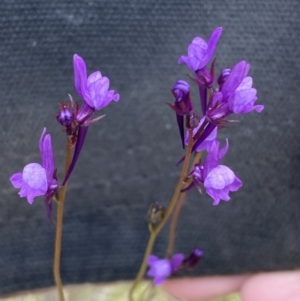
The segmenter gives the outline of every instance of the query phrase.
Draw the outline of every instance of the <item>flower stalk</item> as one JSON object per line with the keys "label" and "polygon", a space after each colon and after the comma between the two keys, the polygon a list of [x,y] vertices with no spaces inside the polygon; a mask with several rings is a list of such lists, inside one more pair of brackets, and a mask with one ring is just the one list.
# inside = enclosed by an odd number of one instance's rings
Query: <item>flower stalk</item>
{"label": "flower stalk", "polygon": [[[175,241],[176,228],[178,220],[182,207],[184,201],[186,196],[186,192],[181,192],[178,199],[175,209],[174,213],[173,213],[171,222],[170,227],[168,245],[166,251],[166,258],[171,258],[173,254],[173,250]],[[193,166],[200,161],[202,153],[203,152],[198,152],[195,157],[193,163],[192,167]],[[188,184],[183,184],[183,189],[187,187]]]}
{"label": "flower stalk", "polygon": [[[63,287],[62,284],[60,273],[61,250],[62,240],[63,218],[64,204],[67,188],[67,183],[65,183],[60,192],[57,202],[57,213],[56,230],[55,241],[54,262],[53,269],[54,277],[57,288],[60,301],[64,301]],[[67,173],[72,159],[72,141],[70,136],[67,136],[66,162],[65,163],[65,177]]]}
{"label": "flower stalk", "polygon": [[174,209],[177,203],[180,194],[184,184],[184,179],[186,178],[193,145],[192,128],[189,132],[189,140],[188,145],[186,149],[185,159],[183,165],[183,166],[179,180],[177,184],[171,200],[164,216],[159,224],[155,228],[151,228],[151,232],[143,260],[138,273],[134,282],[129,292],[129,300],[134,301],[133,292],[134,294],[135,289],[144,276],[147,266],[148,259],[152,251],[155,242],[158,235],[161,231],[168,220]]}

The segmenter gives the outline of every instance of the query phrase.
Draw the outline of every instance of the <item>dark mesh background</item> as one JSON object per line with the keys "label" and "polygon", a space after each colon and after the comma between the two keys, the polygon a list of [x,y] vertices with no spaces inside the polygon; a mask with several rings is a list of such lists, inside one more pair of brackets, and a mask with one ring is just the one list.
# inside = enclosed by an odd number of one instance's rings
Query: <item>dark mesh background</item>
{"label": "dark mesh background", "polygon": [[[183,211],[177,238],[176,251],[187,252],[197,244],[205,250],[206,258],[192,275],[241,273],[252,271],[300,268],[300,202],[299,198],[300,164],[299,100],[300,84],[299,0],[237,1],[201,1],[197,0],[145,1],[71,1],[8,0],[0,2],[0,65],[1,69],[0,152],[1,175],[0,230],[0,289],[2,293],[23,289],[52,285],[52,264],[54,229],[46,220],[43,200],[37,200],[31,207],[24,199],[20,199],[8,180],[11,174],[21,170],[25,164],[34,161],[39,162],[38,141],[44,125],[53,135],[57,166],[62,166],[65,146],[64,135],[54,117],[60,101],[67,100],[67,93],[75,94],[73,83],[72,54],[77,53],[84,57],[90,72],[99,70],[111,79],[111,86],[122,95],[119,104],[114,103],[104,110],[106,118],[90,128],[85,146],[71,179],[66,205],[62,259],[62,276],[65,283],[125,279],[133,278],[138,268],[148,236],[145,215],[150,202],[155,201],[167,204],[179,174],[174,164],[182,154],[174,116],[163,102],[172,100],[170,89],[177,78],[188,78],[188,68],[177,65],[177,58],[183,54],[194,36],[199,35],[207,38],[215,27],[223,25],[224,31],[217,50],[217,69],[245,58],[252,66],[251,72],[260,102],[266,107],[262,114],[253,113],[240,118],[241,122],[222,132],[221,138],[230,137],[230,150],[225,161],[244,182],[243,188],[232,196],[232,201],[213,207],[210,199],[195,192],[190,194]],[[164,240],[160,237],[155,252],[163,256],[165,245]]]}

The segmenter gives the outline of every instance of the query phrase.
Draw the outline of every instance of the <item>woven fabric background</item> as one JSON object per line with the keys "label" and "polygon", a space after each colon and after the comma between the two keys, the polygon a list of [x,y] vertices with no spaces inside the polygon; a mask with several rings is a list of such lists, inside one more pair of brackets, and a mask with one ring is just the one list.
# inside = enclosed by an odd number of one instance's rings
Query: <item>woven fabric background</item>
{"label": "woven fabric background", "polygon": [[[223,26],[224,30],[217,51],[217,69],[234,64],[243,59],[249,61],[260,103],[266,105],[262,114],[254,113],[241,117],[240,122],[220,132],[221,139],[230,137],[230,149],[225,161],[244,182],[243,188],[232,196],[232,200],[214,207],[208,197],[191,192],[183,209],[177,235],[176,251],[187,252],[197,244],[206,252],[202,263],[191,275],[231,274],[265,270],[294,269],[300,266],[300,95],[300,5],[298,0],[235,0],[231,1],[167,0],[73,1],[7,0],[0,2],[0,149],[1,181],[0,204],[0,293],[53,285],[52,268],[54,229],[46,220],[43,200],[36,200],[32,206],[18,196],[8,179],[12,173],[20,171],[29,162],[39,162],[38,141],[44,125],[52,132],[57,166],[62,168],[65,148],[65,136],[55,119],[59,101],[67,101],[69,92],[78,100],[73,85],[72,57],[75,52],[84,57],[90,72],[98,70],[111,79],[111,87],[121,94],[121,99],[104,110],[106,117],[90,128],[85,146],[71,179],[66,203],[62,258],[62,277],[65,283],[91,282],[133,278],[139,266],[148,236],[145,214],[149,205],[154,200],[167,205],[180,172],[174,165],[182,154],[174,115],[164,103],[173,100],[170,89],[177,78],[188,79],[189,69],[176,63],[179,56],[186,53],[187,46],[197,34],[207,38],[215,27]],[[155,251],[159,256],[164,254],[166,231],[158,241]]]}

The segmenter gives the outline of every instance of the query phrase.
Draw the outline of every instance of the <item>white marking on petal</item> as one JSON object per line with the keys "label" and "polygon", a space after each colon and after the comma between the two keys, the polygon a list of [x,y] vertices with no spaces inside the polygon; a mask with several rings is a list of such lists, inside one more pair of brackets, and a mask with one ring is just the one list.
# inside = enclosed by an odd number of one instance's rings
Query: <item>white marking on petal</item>
{"label": "white marking on petal", "polygon": [[222,165],[218,165],[218,166],[212,169],[207,176],[204,182],[204,186],[207,188],[219,189],[223,189],[228,185],[229,185],[233,182],[235,178],[235,174],[234,173],[231,169],[226,166]]}
{"label": "white marking on petal", "polygon": [[28,184],[31,188],[42,191],[46,192],[48,188],[47,180],[46,171],[40,164],[36,163],[30,163],[24,167],[22,177],[24,182]]}

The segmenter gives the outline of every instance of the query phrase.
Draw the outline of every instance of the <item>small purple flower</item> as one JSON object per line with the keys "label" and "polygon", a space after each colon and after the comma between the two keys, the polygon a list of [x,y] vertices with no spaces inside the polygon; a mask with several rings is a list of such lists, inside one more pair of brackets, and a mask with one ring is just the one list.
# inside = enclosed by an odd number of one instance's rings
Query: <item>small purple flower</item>
{"label": "small purple flower", "polygon": [[214,30],[211,35],[207,43],[203,38],[199,37],[194,38],[192,42],[188,48],[188,56],[181,56],[178,61],[179,64],[184,63],[188,66],[191,70],[196,71],[206,67],[211,60],[214,55],[218,41],[220,37],[222,32],[222,28],[220,27]]}
{"label": "small purple flower", "polygon": [[119,94],[115,94],[114,90],[109,90],[109,79],[106,77],[102,77],[100,71],[96,71],[87,77],[86,65],[83,59],[79,55],[75,54],[73,58],[74,72],[74,81],[76,90],[79,96],[83,98],[88,105],[95,110],[99,110],[103,108],[109,104],[113,100],[117,102],[119,101]]}
{"label": "small purple flower", "polygon": [[170,260],[166,259],[160,259],[156,256],[152,255],[149,256],[148,261],[148,265],[150,268],[147,274],[150,277],[154,278],[154,284],[157,285],[161,285],[168,277],[177,272],[182,263],[184,259],[184,255],[182,254],[175,254]]}
{"label": "small purple flower", "polygon": [[[212,143],[216,140],[217,134],[217,128],[216,126],[203,142],[200,143],[195,149],[196,152],[200,152],[204,150],[209,150],[211,147]],[[203,117],[200,121],[198,126],[193,130],[193,136],[195,136],[198,131],[203,124],[205,119],[205,117]],[[189,136],[189,132],[187,130],[185,140],[185,145],[188,145]]]}
{"label": "small purple flower", "polygon": [[236,114],[244,114],[248,113],[253,110],[260,112],[264,109],[264,105],[254,105],[254,103],[257,99],[256,93],[257,93],[256,89],[252,88],[252,77],[248,76],[247,75],[250,69],[250,64],[245,61],[241,61],[235,65],[230,74],[225,81],[223,86],[221,92],[223,96],[223,102],[228,101],[229,110]]}
{"label": "small purple flower", "polygon": [[20,197],[27,197],[28,203],[32,204],[35,197],[40,196],[45,196],[46,200],[51,202],[51,199],[57,191],[58,185],[55,173],[55,167],[52,149],[51,137],[50,134],[46,134],[46,128],[44,128],[39,142],[39,146],[42,160],[42,165],[37,163],[33,163],[27,164],[24,168],[22,172],[16,173],[11,176],[10,180],[12,184],[15,188],[21,188],[19,193]]}
{"label": "small purple flower", "polygon": [[264,105],[254,105],[257,99],[256,93],[257,93],[256,89],[252,88],[252,77],[248,76],[247,75],[250,69],[250,65],[245,61],[241,61],[234,66],[229,75],[224,78],[223,84],[220,92],[216,93],[213,97],[208,109],[206,113],[207,117],[214,122],[219,121],[231,114],[245,114],[250,112],[254,110],[260,112],[264,109]]}
{"label": "small purple flower", "polygon": [[[119,101],[119,94],[115,94],[114,90],[109,90],[109,79],[102,76],[100,71],[96,71],[87,77],[86,65],[83,59],[79,55],[75,54],[73,57],[74,75],[74,82],[77,94],[85,100],[82,105],[78,110],[78,106],[74,105],[74,102],[71,97],[72,108],[73,108],[72,113],[76,122],[75,126],[73,125],[67,128],[67,133],[72,131],[73,141],[77,140],[74,153],[70,167],[64,180],[63,185],[66,183],[75,167],[84,143],[88,129],[88,126],[93,123],[104,117],[104,115],[98,117],[94,119],[90,119],[96,110],[99,110],[107,106],[113,100],[117,102]],[[60,111],[59,118],[62,113]]]}
{"label": "small purple flower", "polygon": [[208,151],[207,157],[203,165],[199,164],[195,165],[193,170],[189,175],[194,181],[186,188],[182,191],[186,191],[190,189],[195,186],[201,191],[201,186],[204,186],[208,195],[212,197],[214,201],[212,205],[218,205],[221,199],[222,200],[226,201],[230,200],[229,193],[231,191],[237,191],[242,185],[241,181],[234,173],[230,168],[224,165],[219,165],[220,160],[224,157],[228,150],[228,139],[226,139],[226,146],[219,151],[219,147],[220,143],[216,140],[212,143],[211,147]]}

